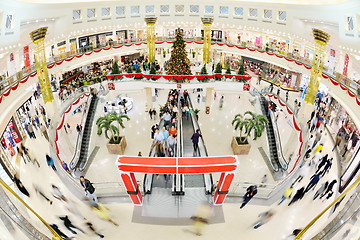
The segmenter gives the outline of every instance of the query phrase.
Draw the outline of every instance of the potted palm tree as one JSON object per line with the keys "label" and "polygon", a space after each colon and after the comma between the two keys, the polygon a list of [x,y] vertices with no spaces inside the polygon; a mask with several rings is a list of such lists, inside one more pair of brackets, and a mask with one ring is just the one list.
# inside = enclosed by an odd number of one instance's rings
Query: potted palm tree
{"label": "potted palm tree", "polygon": [[231,146],[235,155],[247,155],[251,149],[251,145],[248,138],[253,132],[254,140],[255,140],[261,136],[266,127],[268,123],[268,119],[263,115],[258,115],[252,112],[246,111],[244,115],[239,114],[235,115],[234,120],[233,118],[232,125],[236,128],[234,129],[239,131],[240,135],[239,137],[233,137],[232,141]]}
{"label": "potted palm tree", "polygon": [[125,149],[127,144],[126,143],[125,136],[120,136],[120,128],[125,128],[124,124],[123,123],[123,119],[130,120],[130,118],[126,115],[119,115],[113,112],[111,112],[103,116],[98,118],[96,122],[96,124],[98,127],[97,135],[101,135],[104,130],[104,132],[105,137],[110,140],[107,144],[108,153],[121,155],[124,154]]}

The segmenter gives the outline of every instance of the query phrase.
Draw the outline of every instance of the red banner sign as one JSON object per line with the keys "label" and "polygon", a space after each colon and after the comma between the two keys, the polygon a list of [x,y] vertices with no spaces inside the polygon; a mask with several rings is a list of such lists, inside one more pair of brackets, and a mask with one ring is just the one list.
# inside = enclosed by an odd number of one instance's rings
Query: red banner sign
{"label": "red banner sign", "polygon": [[343,71],[343,75],[346,76],[347,76],[348,68],[349,60],[349,56],[347,53],[345,56],[344,68]]}
{"label": "red banner sign", "polygon": [[20,143],[21,141],[21,140],[18,133],[17,132],[13,123],[13,120],[10,120],[8,126],[9,129],[11,133],[12,138],[13,138],[16,143]]}
{"label": "red banner sign", "polygon": [[115,86],[114,83],[108,83],[108,90],[115,90]]}
{"label": "red banner sign", "polygon": [[23,49],[24,65],[27,73],[30,73],[31,69],[30,68],[31,63],[30,62],[29,47],[30,46],[25,46]]}

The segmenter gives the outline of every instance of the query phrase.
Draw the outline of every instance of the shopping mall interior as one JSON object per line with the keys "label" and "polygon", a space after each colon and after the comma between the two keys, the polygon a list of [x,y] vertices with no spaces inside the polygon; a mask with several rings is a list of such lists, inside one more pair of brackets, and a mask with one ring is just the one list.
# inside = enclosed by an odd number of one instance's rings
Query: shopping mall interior
{"label": "shopping mall interior", "polygon": [[223,1],[203,0],[199,2],[146,0],[132,3],[120,0],[0,0],[0,240],[51,239],[206,239],[268,239],[272,240],[307,239],[360,239],[360,146],[359,142],[360,112],[360,0],[246,0]]}

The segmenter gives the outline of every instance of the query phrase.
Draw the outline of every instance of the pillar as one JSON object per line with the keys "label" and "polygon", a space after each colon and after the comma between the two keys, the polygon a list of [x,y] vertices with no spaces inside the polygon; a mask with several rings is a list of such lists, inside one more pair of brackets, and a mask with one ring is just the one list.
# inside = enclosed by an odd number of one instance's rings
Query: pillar
{"label": "pillar", "polygon": [[327,43],[330,39],[330,35],[318,29],[313,29],[313,34],[315,41],[315,50],[314,55],[312,61],[312,66],[310,76],[310,80],[305,98],[305,102],[310,104],[314,104],[314,103],[319,86],[323,68],[324,64],[324,58],[326,50],[326,45]]}
{"label": "pillar", "polygon": [[205,111],[208,115],[207,108],[209,111],[210,113],[210,108],[212,100],[213,95],[212,93],[214,89],[215,88],[206,88],[206,96],[205,107],[206,107]]}
{"label": "pillar", "polygon": [[155,17],[148,17],[144,19],[147,25],[147,45],[148,51],[149,63],[154,63],[155,61],[155,24],[157,20],[157,18]]}
{"label": "pillar", "polygon": [[138,205],[141,206],[142,204],[142,197],[141,193],[139,189],[139,186],[136,180],[134,173],[121,173],[121,177],[128,194],[134,205]]}
{"label": "pillar", "polygon": [[203,63],[206,64],[210,63],[210,58],[211,40],[211,26],[213,22],[213,18],[201,18],[203,25],[204,34],[203,51]]}
{"label": "pillar", "polygon": [[153,89],[149,87],[145,87],[146,96],[146,100],[147,108],[149,109],[153,108],[153,97],[154,99]]}
{"label": "pillar", "polygon": [[58,114],[58,110],[55,103],[50,83],[46,60],[45,50],[44,45],[44,41],[47,30],[47,27],[43,27],[38,29],[31,32],[30,37],[34,44],[34,53],[37,75],[39,80],[40,88],[45,105],[46,112],[48,116],[51,120],[55,114]]}
{"label": "pillar", "polygon": [[234,177],[234,173],[221,173],[220,179],[218,183],[217,188],[214,194],[214,205],[222,205],[224,202],[227,195],[232,182]]}

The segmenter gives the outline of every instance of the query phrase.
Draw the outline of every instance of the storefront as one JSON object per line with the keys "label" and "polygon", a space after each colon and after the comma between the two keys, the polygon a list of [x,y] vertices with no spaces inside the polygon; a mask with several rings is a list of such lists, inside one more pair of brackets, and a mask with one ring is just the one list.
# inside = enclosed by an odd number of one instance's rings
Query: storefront
{"label": "storefront", "polygon": [[125,43],[126,42],[128,37],[127,34],[127,30],[119,30],[117,31],[116,32],[116,40],[121,43]]}
{"label": "storefront", "polygon": [[[350,167],[354,165],[353,161],[355,161],[359,151],[359,132],[357,127],[347,112],[334,98],[330,97],[328,101],[329,103],[324,115],[327,122],[328,122],[327,127],[334,140],[338,136],[342,139],[337,149],[340,156],[340,163],[339,168],[341,176],[347,175]],[[347,184],[347,181],[352,180],[347,176],[348,179],[343,181],[341,184]],[[355,166],[358,164],[356,162]]]}
{"label": "storefront", "polygon": [[94,48],[105,47],[111,38],[112,40],[113,34],[112,32],[104,32],[106,33],[102,33],[93,35],[79,37],[78,41],[81,48],[91,47]]}

